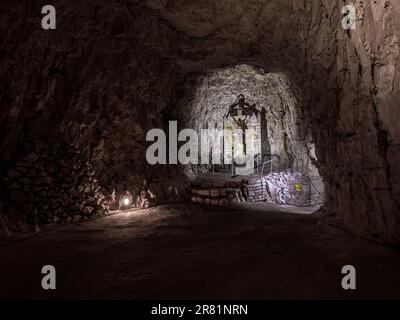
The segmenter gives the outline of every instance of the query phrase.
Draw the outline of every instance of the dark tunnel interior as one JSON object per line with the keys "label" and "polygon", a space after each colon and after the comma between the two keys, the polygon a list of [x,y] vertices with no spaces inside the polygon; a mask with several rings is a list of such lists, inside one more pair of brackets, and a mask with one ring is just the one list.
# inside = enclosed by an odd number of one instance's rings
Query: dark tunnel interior
{"label": "dark tunnel interior", "polygon": [[[398,253],[400,237],[400,113],[399,54],[400,6],[397,1],[353,1],[357,15],[354,29],[342,26],[344,1],[313,0],[201,1],[188,0],[50,1],[56,10],[56,28],[43,30],[43,1],[2,1],[0,5],[0,163],[0,255],[8,258],[0,260],[0,298],[48,299],[50,294],[30,280],[47,262],[57,266],[58,288],[53,297],[60,299],[294,299],[400,298],[400,257]],[[358,291],[344,291],[340,284],[341,268],[353,264],[359,272]],[[27,268],[18,283],[8,281],[6,273]],[[278,275],[269,283],[262,274],[269,272]],[[75,277],[69,272],[80,265]]]}

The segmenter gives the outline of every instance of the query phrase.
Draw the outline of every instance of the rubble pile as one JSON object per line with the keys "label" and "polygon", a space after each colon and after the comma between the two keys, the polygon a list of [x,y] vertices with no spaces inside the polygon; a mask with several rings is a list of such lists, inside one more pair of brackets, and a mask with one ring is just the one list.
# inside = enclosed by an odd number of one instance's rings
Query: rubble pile
{"label": "rubble pile", "polygon": [[65,145],[59,142],[34,141],[14,164],[3,179],[6,196],[5,216],[15,222],[11,223],[11,229],[17,229],[24,224],[31,225],[36,225],[66,222],[75,222],[87,219],[92,216],[103,215],[109,212],[106,197],[102,191],[95,176],[95,172],[89,162],[82,160],[80,153],[73,145]]}

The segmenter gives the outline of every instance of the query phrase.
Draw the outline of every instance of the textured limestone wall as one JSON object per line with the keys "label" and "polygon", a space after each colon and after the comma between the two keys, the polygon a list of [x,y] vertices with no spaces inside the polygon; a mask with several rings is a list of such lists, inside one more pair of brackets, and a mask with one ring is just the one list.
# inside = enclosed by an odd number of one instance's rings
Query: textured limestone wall
{"label": "textured limestone wall", "polygon": [[[397,0],[377,1],[354,0],[358,14],[357,30],[344,31],[340,27],[342,0],[322,0],[194,1],[132,0],[123,2],[94,0],[86,1],[52,1],[58,11],[57,31],[45,32],[40,28],[40,1],[1,1],[0,48],[0,155],[3,168],[9,168],[18,156],[21,144],[30,136],[62,136],[75,143],[94,165],[98,179],[104,186],[142,189],[143,179],[147,180],[159,172],[147,167],[143,158],[145,132],[150,127],[162,126],[167,114],[163,112],[177,83],[193,72],[203,73],[212,69],[247,64],[261,67],[269,73],[286,73],[302,90],[305,121],[310,121],[316,156],[315,160],[326,186],[327,202],[325,213],[327,220],[343,226],[356,234],[395,244],[400,238],[400,220],[399,110],[399,20],[400,8]],[[2,199],[8,195],[2,190]]]}
{"label": "textured limestone wall", "polygon": [[[285,74],[266,74],[263,70],[247,65],[239,65],[235,67],[211,71],[202,75],[193,75],[187,78],[184,83],[178,85],[184,92],[185,97],[175,102],[175,116],[181,126],[200,130],[204,124],[218,122],[222,122],[229,109],[229,105],[234,102],[239,94],[244,94],[247,103],[256,105],[257,110],[265,110],[267,125],[267,132],[263,138],[268,141],[270,153],[279,155],[281,159],[275,159],[276,169],[295,166],[307,172],[309,167],[313,166],[308,159],[308,144],[311,140],[309,123],[301,120],[304,116],[301,98],[301,94]],[[309,148],[313,147],[311,142]]]}
{"label": "textured limestone wall", "polygon": [[82,221],[94,216],[100,216],[106,214],[109,208],[103,191],[95,177],[95,173],[89,162],[84,161],[80,155],[80,151],[73,146],[57,141],[44,141],[36,140],[26,142],[20,158],[1,181],[3,187],[9,197],[10,202],[7,207],[8,215],[4,218],[10,232],[20,232],[27,231],[30,225],[37,227],[43,224],[65,223]]}
{"label": "textured limestone wall", "polygon": [[[399,10],[397,1],[354,1],[358,11],[357,29],[349,32],[337,31],[334,38],[322,25],[325,20],[319,22],[321,28],[313,30],[310,34],[314,39],[307,49],[310,54],[309,61],[317,61],[323,69],[316,72],[312,78],[305,82],[304,86],[309,88],[309,114],[313,117],[318,159],[325,177],[328,191],[328,219],[360,235],[384,241],[398,242],[400,225],[399,192],[399,165],[397,160],[399,156],[399,111],[397,107],[399,100],[399,75],[396,71],[399,66],[399,50],[398,46],[399,28]],[[331,8],[323,8],[329,18],[329,12],[335,13],[336,8],[333,4]],[[313,12],[313,19],[317,24],[322,17]],[[310,63],[308,69],[314,73],[317,69]],[[321,86],[321,79],[325,80]]]}
{"label": "textured limestone wall", "polygon": [[[323,182],[316,167],[311,160],[317,159],[314,153],[315,148],[311,133],[311,125],[306,117],[302,103],[302,93],[296,84],[292,82],[288,75],[279,73],[265,73],[262,69],[247,65],[239,65],[232,68],[213,70],[203,74],[196,74],[186,77],[183,83],[178,83],[177,97],[172,106],[174,112],[172,117],[178,120],[179,125],[183,128],[192,128],[198,131],[206,124],[223,123],[223,117],[227,114],[229,107],[236,99],[239,94],[243,94],[250,105],[256,104],[257,111],[265,110],[265,117],[267,128],[262,137],[266,150],[273,155],[273,170],[278,171],[293,168],[309,176],[313,182],[312,192],[314,204],[323,202]],[[268,174],[269,164],[266,168]]]}
{"label": "textured limestone wall", "polygon": [[293,170],[285,170],[285,171],[273,173],[264,178],[267,191],[272,202],[283,205],[291,205],[301,207],[306,207],[311,205],[311,195],[312,189],[309,177]]}

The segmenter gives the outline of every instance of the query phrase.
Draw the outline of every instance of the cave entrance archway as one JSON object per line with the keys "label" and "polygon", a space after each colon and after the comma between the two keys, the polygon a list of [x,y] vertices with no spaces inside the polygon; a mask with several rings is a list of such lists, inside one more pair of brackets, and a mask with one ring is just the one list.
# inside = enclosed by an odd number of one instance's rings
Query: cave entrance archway
{"label": "cave entrance archway", "polygon": [[[299,193],[309,187],[309,205],[323,204],[323,182],[315,165],[316,161],[315,150],[310,124],[304,112],[302,104],[302,92],[298,85],[285,73],[269,73],[260,68],[245,64],[240,64],[233,67],[229,67],[214,69],[201,73],[194,73],[187,76],[179,83],[172,99],[171,119],[177,119],[180,129],[189,128],[195,130],[201,136],[201,130],[210,128],[223,130],[235,128],[238,132],[238,137],[233,144],[232,155],[238,150],[246,154],[250,146],[245,144],[246,130],[242,130],[241,126],[246,125],[247,129],[254,128],[255,135],[251,145],[254,158],[253,168],[240,170],[223,161],[226,154],[231,152],[231,147],[227,148],[225,143],[225,137],[219,142],[221,163],[216,164],[191,164],[183,167],[183,171],[189,176],[200,174],[204,177],[225,175],[225,178],[234,178],[238,176],[259,177],[271,177],[272,184],[280,184],[285,179],[284,185],[275,188],[277,192],[273,196],[273,200],[280,204],[292,203],[285,198],[290,192]],[[300,176],[308,177],[309,183],[299,180]],[[245,100],[239,101],[241,96]],[[247,112],[246,116],[242,115]]]}

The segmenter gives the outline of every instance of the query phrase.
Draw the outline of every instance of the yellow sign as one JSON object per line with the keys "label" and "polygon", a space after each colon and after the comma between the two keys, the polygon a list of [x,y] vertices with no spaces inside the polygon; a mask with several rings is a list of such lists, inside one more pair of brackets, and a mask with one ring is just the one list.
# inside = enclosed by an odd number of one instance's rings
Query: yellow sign
{"label": "yellow sign", "polygon": [[297,192],[301,192],[302,190],[302,184],[300,183],[296,183],[295,185],[295,189]]}

